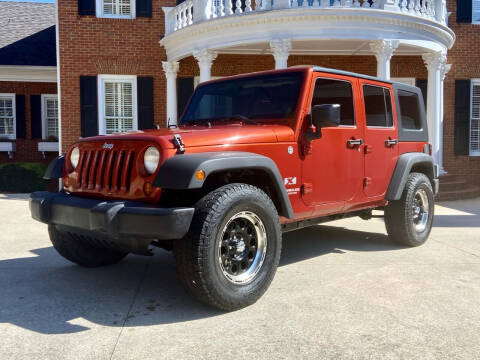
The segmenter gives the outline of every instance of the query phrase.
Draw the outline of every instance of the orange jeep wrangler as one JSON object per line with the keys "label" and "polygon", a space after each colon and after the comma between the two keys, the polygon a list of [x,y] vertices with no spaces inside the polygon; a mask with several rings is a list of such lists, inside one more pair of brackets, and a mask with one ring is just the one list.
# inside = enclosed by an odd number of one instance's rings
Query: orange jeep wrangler
{"label": "orange jeep wrangler", "polygon": [[82,266],[93,267],[117,263],[129,253],[151,255],[151,246],[173,249],[180,279],[186,289],[199,300],[220,309],[233,310],[252,304],[265,292],[274,277],[281,253],[282,233],[327,221],[354,216],[369,219],[373,209],[383,209],[386,228],[392,240],[411,246],[422,245],[427,239],[431,230],[434,211],[434,196],[438,189],[437,171],[431,156],[422,94],[419,88],[358,74],[311,66],[304,66],[230,77],[204,83],[196,88],[178,125],[167,128],[80,139],[68,152],[51,163],[45,175],[48,179],[62,178],[62,192],[36,192],[31,195],[30,206],[32,217],[49,225],[50,238],[56,250],[67,259]]}

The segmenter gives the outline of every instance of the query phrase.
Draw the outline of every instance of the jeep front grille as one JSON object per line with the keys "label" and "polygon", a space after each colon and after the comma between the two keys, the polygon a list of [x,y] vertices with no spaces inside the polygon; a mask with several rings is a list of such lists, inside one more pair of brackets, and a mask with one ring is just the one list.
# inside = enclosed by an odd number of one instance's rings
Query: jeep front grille
{"label": "jeep front grille", "polygon": [[132,150],[113,150],[103,149],[101,150],[83,150],[80,155],[80,159],[77,169],[77,189],[96,191],[106,190],[110,192],[128,192],[130,188],[130,180],[132,168],[134,162],[135,152]]}

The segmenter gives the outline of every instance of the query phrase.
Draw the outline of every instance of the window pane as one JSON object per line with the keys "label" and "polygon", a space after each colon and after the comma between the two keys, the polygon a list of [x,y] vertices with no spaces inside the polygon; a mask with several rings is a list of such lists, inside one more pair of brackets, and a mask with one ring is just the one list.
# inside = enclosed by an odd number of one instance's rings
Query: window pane
{"label": "window pane", "polygon": [[131,15],[131,0],[104,0],[103,7],[103,11],[104,15],[114,15],[127,16]]}
{"label": "window pane", "polygon": [[363,88],[365,107],[366,119],[367,126],[380,127],[393,127],[393,122],[391,100],[389,90],[381,87],[368,85],[364,85]]}
{"label": "window pane", "polygon": [[472,155],[480,155],[480,84],[473,84],[472,89],[472,104],[471,108],[472,114],[471,120],[470,135],[470,151]]}
{"label": "window pane", "polygon": [[352,86],[350,82],[320,78],[316,80],[314,92],[312,100],[312,106],[326,104],[338,104],[341,106],[340,111],[341,120],[340,125],[355,125],[354,107],[353,98]]}
{"label": "window pane", "polygon": [[45,105],[46,112],[45,116],[46,122],[46,135],[47,139],[52,137],[58,139],[58,100],[53,98],[47,98]]}
{"label": "window pane", "polygon": [[405,129],[414,129],[418,130],[421,129],[421,124],[419,112],[419,105],[418,98],[417,94],[410,92],[402,90],[398,90],[398,96],[400,108],[402,128]]}
{"label": "window pane", "polygon": [[105,97],[104,114],[106,134],[108,134],[133,130],[134,119],[133,118],[133,83],[130,81],[116,81],[112,82],[104,82],[104,93]]}
{"label": "window pane", "polygon": [[222,121],[226,118],[233,117],[245,117],[259,121],[263,119],[284,119],[291,118],[296,111],[299,94],[303,76],[302,72],[294,72],[281,75],[266,75],[247,77],[199,86],[195,92],[182,120],[184,124],[193,121]]}
{"label": "window pane", "polygon": [[10,136],[14,136],[14,129],[13,108],[13,98],[0,98],[0,137]]}
{"label": "window pane", "polygon": [[480,0],[472,0],[472,23],[480,23]]}

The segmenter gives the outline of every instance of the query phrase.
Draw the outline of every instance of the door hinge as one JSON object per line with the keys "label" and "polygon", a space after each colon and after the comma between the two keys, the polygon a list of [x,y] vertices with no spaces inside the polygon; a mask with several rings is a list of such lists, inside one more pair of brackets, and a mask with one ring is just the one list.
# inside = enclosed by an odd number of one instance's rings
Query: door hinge
{"label": "door hinge", "polygon": [[373,180],[369,177],[365,177],[363,182],[363,186],[366,187],[370,185],[371,185],[372,181]]}
{"label": "door hinge", "polygon": [[313,184],[311,183],[304,183],[303,185],[302,183],[301,191],[303,195],[309,194],[313,192]]}

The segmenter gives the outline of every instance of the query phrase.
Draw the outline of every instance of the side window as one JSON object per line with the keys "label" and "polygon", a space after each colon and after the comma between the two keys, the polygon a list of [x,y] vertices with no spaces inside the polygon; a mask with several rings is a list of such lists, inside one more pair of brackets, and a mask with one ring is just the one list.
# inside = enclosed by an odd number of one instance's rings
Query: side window
{"label": "side window", "polygon": [[399,102],[402,128],[412,130],[421,130],[421,124],[419,110],[419,103],[417,94],[415,93],[403,90],[398,90],[397,94]]}
{"label": "side window", "polygon": [[324,104],[338,104],[341,106],[340,111],[341,120],[340,125],[355,126],[355,115],[354,108],[352,84],[346,81],[322,78],[318,78],[316,81],[312,101],[312,106]]}
{"label": "side window", "polygon": [[389,89],[371,85],[364,85],[363,88],[364,101],[365,105],[366,125],[370,127],[393,127],[393,122],[391,98]]}
{"label": "side window", "polygon": [[96,17],[115,18],[135,18],[135,0],[96,0]]}

